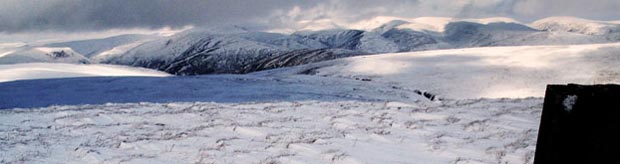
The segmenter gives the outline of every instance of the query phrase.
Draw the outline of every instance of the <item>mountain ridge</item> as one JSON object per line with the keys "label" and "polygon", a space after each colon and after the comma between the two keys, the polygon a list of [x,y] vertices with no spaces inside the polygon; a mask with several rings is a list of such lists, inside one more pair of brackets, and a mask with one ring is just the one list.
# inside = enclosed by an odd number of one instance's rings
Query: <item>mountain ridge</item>
{"label": "mountain ridge", "polygon": [[[247,73],[267,69],[292,66],[358,55],[458,48],[534,45],[589,44],[616,42],[620,40],[620,24],[609,22],[563,17],[555,17],[538,20],[530,24],[525,24],[509,18],[464,19],[423,17],[425,18],[403,19],[395,17],[379,17],[360,24],[338,25],[347,29],[338,28],[313,31],[300,31],[287,34],[283,33],[262,32],[236,26],[228,28],[192,29],[169,37],[154,37],[125,35],[101,39],[49,44],[44,46],[63,46],[69,48],[88,59],[86,63],[99,63],[125,65],[149,68],[179,75],[189,75],[231,73]],[[6,56],[18,56],[21,51],[17,51],[0,58],[0,62],[6,60]],[[284,59],[295,59],[294,62],[276,62]],[[58,62],[54,60],[42,60],[42,62]]]}

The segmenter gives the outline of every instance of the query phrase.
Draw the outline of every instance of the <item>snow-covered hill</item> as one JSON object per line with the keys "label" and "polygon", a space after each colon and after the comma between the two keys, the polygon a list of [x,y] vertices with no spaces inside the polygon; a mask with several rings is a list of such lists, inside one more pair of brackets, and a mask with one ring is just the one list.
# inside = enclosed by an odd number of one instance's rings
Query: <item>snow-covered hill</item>
{"label": "snow-covered hill", "polygon": [[101,59],[109,56],[122,55],[128,50],[146,42],[151,41],[162,36],[154,35],[146,35],[131,34],[116,36],[100,39],[94,39],[73,41],[56,43],[52,43],[44,45],[32,45],[15,43],[4,45],[0,45],[0,64],[31,63],[39,62],[54,63],[75,63],[73,64],[97,63]]}
{"label": "snow-covered hill", "polygon": [[[280,56],[289,56],[301,59],[312,58],[312,61],[298,60],[295,65],[308,63],[315,61],[322,61],[332,59],[336,57],[346,57],[363,53],[345,45],[338,45],[344,43],[349,43],[348,40],[340,42],[332,38],[326,38],[329,40],[323,40],[312,38],[314,36],[287,35],[271,33],[257,32],[249,32],[230,34],[215,34],[208,31],[193,31],[178,35],[146,43],[128,51],[125,55],[112,56],[102,61],[105,63],[127,65],[151,68],[160,70],[175,74],[188,75],[218,73],[244,73],[259,70],[263,70],[263,68],[244,69],[256,65],[264,65],[267,63],[258,63],[268,58],[277,58]],[[346,35],[343,39],[349,39]],[[292,65],[280,65],[283,66],[294,66]]]}
{"label": "snow-covered hill", "polygon": [[604,35],[616,33],[620,33],[620,23],[608,21],[600,21],[590,20],[572,17],[548,17],[550,18],[541,19],[530,24],[534,28],[545,31],[558,31],[576,33],[584,34],[589,35]]}
{"label": "snow-covered hill", "polygon": [[0,64],[32,63],[42,62],[51,63],[79,63],[83,64],[90,63],[90,60],[79,53],[74,51],[68,47],[18,47],[4,55],[0,57]]}
{"label": "snow-covered hill", "polygon": [[[235,32],[221,33],[210,30],[195,30],[144,44],[130,50],[125,54],[112,57],[102,60],[104,63],[129,65],[157,69],[171,73],[185,75],[219,73],[244,73],[263,69],[246,70],[249,65],[264,65],[260,59],[296,53],[297,58],[308,58],[309,54],[302,52],[312,52],[323,51],[338,57],[329,57],[330,55],[313,56],[314,60],[308,61],[299,60],[298,64],[303,64],[362,54],[370,54],[456,48],[500,46],[545,45],[585,44],[615,42],[620,38],[616,38],[614,33],[595,35],[555,30],[551,30],[537,26],[531,27],[514,20],[506,18],[468,19],[464,20],[456,19],[434,18],[402,19],[388,17],[371,20],[365,24],[350,25],[358,29],[331,29],[315,31],[302,31],[289,34],[282,34],[239,30]],[[282,65],[277,67],[295,66],[293,65]],[[573,22],[569,20],[562,21]]]}
{"label": "snow-covered hill", "polygon": [[83,40],[66,42],[56,43],[52,43],[43,46],[50,47],[68,47],[81,54],[88,58],[92,58],[97,56],[104,52],[109,51],[117,47],[126,45],[130,45],[133,43],[143,43],[161,37],[156,35],[146,35],[130,34],[122,35],[99,39]]}
{"label": "snow-covered hill", "polygon": [[555,83],[559,84],[572,83],[590,84],[613,83],[620,83],[620,68],[616,66],[620,61],[620,43],[611,43],[609,44],[541,46],[491,47],[416,52],[387,54],[354,57],[306,65],[288,69],[281,69],[255,73],[262,75],[271,75],[282,76],[296,74],[303,72],[320,77],[333,77],[349,79],[366,79],[373,82],[398,87],[424,90],[437,95],[442,98],[477,98],[482,97],[495,98],[510,97],[508,98],[543,97],[545,85]]}
{"label": "snow-covered hill", "polygon": [[135,68],[124,66],[89,64],[87,65],[51,63],[25,63],[27,64],[22,64],[0,65],[0,82],[4,82],[20,80],[45,79],[54,78],[84,77],[99,76],[154,76],[159,77],[168,76],[168,74],[158,71],[140,68]]}

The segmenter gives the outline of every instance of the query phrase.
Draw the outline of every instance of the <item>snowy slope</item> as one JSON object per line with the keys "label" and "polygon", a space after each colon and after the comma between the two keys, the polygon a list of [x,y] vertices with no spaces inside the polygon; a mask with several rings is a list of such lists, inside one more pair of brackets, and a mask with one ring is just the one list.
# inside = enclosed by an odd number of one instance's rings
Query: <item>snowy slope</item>
{"label": "snowy slope", "polygon": [[32,47],[24,46],[26,47],[21,47],[8,52],[2,56],[0,56],[0,64],[32,63],[42,62],[49,63],[82,63],[80,64],[90,63],[90,60],[79,53],[68,47]]}
{"label": "snowy slope", "polygon": [[531,26],[540,30],[549,31],[557,31],[577,33],[589,35],[603,35],[615,33],[620,33],[620,24],[616,22],[606,21],[602,21],[590,20],[572,17],[551,17],[543,19],[531,23]]}
{"label": "snowy slope", "polygon": [[[288,35],[260,32],[249,32],[229,34],[215,34],[208,31],[192,31],[146,43],[128,51],[125,55],[114,56],[101,60],[104,63],[137,66],[156,69],[174,74],[187,75],[218,73],[241,73],[250,72],[244,68],[254,65],[263,65],[266,63],[257,63],[266,58],[272,58],[284,55],[299,58],[313,58],[313,61],[322,61],[334,58],[330,55],[324,54],[334,54],[335,56],[346,57],[363,53],[349,47],[358,45],[354,43],[350,44],[349,40],[339,41],[332,38],[326,38],[329,40],[323,40],[313,37],[315,36]],[[299,52],[312,52],[321,51],[320,55],[314,55],[311,53],[301,53]],[[296,65],[308,63],[310,61],[298,61]],[[350,39],[347,37],[341,37],[344,39]],[[263,70],[261,69],[251,69],[254,70]]]}
{"label": "snowy slope", "polygon": [[[58,63],[98,63],[102,58],[106,58],[110,56],[121,55],[126,53],[126,51],[144,43],[151,41],[162,36],[156,35],[129,34],[125,35],[122,35],[99,39],[90,39],[65,42],[53,43],[42,45],[29,45],[25,43],[6,43],[0,44],[0,64],[31,63],[37,62]],[[55,53],[65,53],[63,54],[53,54]]]}
{"label": "snowy slope", "polygon": [[57,78],[80,77],[103,76],[158,76],[156,77],[168,76],[168,74],[152,70],[122,66],[88,64],[88,65],[67,64],[53,63],[29,63],[25,64],[20,64],[0,65],[0,82],[3,82],[19,80],[42,79]]}
{"label": "snowy slope", "polygon": [[312,75],[352,79],[368,79],[379,83],[423,90],[436,94],[441,98],[477,98],[481,97],[496,98],[507,97],[514,98],[534,96],[539,97],[543,96],[546,85],[556,83],[562,84],[571,83],[591,84],[598,83],[620,83],[620,70],[617,66],[620,61],[618,54],[620,50],[620,43],[610,44],[575,45],[565,46],[529,46],[476,48],[428,51],[407,53],[385,54],[355,57],[313,64],[306,65],[290,69],[282,69],[256,73],[260,75],[275,75],[279,76],[291,74],[305,70],[312,69]]}
{"label": "snowy slope", "polygon": [[97,56],[104,52],[108,51],[120,46],[129,45],[142,42],[142,43],[160,37],[155,35],[146,35],[130,34],[122,35],[116,36],[100,39],[95,39],[74,41],[58,43],[54,43],[45,45],[43,46],[50,47],[68,47],[79,53],[84,55],[85,57],[90,58]]}

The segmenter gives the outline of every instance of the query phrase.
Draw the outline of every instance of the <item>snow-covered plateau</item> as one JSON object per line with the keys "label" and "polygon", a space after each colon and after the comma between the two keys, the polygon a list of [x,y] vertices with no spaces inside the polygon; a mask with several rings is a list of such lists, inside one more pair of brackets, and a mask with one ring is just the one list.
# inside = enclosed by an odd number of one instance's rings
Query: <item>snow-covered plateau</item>
{"label": "snow-covered plateau", "polygon": [[167,36],[141,35],[126,35],[107,38],[35,45],[24,43],[0,43],[0,109],[0,163],[258,163],[262,164],[293,163],[431,163],[532,163],[546,84],[591,84],[620,83],[620,27],[619,23],[560,17],[549,18],[526,24],[507,18],[469,19],[465,20],[427,17],[412,19],[377,17],[359,23],[341,24],[322,20],[335,26],[324,30],[310,22],[306,28],[288,33],[258,32],[236,27],[227,28],[224,32],[217,29],[194,29]]}

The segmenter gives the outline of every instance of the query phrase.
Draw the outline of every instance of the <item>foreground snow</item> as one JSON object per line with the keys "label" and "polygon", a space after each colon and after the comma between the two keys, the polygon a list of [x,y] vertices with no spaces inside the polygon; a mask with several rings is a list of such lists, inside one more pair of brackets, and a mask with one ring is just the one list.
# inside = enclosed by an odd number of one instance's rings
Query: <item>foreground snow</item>
{"label": "foreground snow", "polygon": [[0,110],[0,163],[240,163],[531,163],[533,159],[537,130],[542,102],[541,98],[526,99],[486,99],[433,102],[414,102],[406,103],[384,102],[336,101],[332,102],[304,101],[265,103],[175,103],[158,104],[146,103],[69,106],[55,106],[37,109]]}
{"label": "foreground snow", "polygon": [[3,82],[19,80],[40,79],[58,78],[79,77],[104,76],[151,76],[160,77],[167,76],[169,74],[153,70],[122,66],[107,65],[71,64],[49,63],[29,63],[27,64],[20,64],[0,65],[0,82]]}

